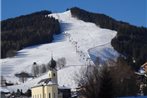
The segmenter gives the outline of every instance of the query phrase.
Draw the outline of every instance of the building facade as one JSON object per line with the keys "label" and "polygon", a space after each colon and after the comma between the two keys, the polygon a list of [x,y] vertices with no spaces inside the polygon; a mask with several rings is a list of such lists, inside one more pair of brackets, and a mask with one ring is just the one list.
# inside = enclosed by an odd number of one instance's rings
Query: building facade
{"label": "building facade", "polygon": [[57,71],[55,67],[56,67],[56,61],[51,58],[50,65],[51,68],[50,69],[48,72],[48,78],[42,80],[37,83],[38,84],[33,87],[32,88],[32,98],[58,98],[58,86],[57,75]]}
{"label": "building facade", "polygon": [[44,79],[39,82],[38,83],[36,86],[32,87],[32,98],[58,98],[58,91],[57,76],[57,71],[54,69],[50,69],[52,70],[49,70],[48,74],[48,78]]}

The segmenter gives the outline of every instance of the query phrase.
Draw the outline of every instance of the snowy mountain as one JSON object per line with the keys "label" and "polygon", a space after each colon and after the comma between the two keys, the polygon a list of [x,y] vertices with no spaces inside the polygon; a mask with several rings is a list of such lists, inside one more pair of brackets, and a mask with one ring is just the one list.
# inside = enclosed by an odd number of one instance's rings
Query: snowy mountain
{"label": "snowy mountain", "polygon": [[77,85],[75,81],[75,76],[80,73],[80,70],[90,64],[94,64],[94,62],[98,57],[102,62],[104,61],[111,58],[116,58],[119,54],[115,51],[111,45],[111,40],[116,36],[117,32],[112,30],[107,29],[103,29],[97,26],[93,23],[87,22],[82,21],[72,17],[70,11],[67,11],[63,13],[56,13],[47,15],[44,17],[53,17],[59,20],[61,26],[62,32],[60,35],[55,35],[54,37],[54,41],[51,43],[38,45],[25,48],[19,51],[18,51],[16,56],[12,58],[9,58],[1,59],[1,74],[7,79],[5,80],[11,81],[15,83],[17,82],[20,84],[16,85],[7,87],[8,90],[13,91],[19,89],[23,89],[23,91],[25,91],[29,88],[33,86],[42,79],[48,77],[47,73],[37,78],[28,80],[27,82],[23,83],[19,83],[19,80],[13,75],[15,74],[22,71],[31,72],[31,70],[33,62],[37,62],[37,64],[46,64],[50,61],[51,57],[51,54],[53,54],[53,58],[56,60],[60,58],[65,57],[66,59],[66,66],[58,71],[58,78],[59,86],[65,86],[70,87],[73,89],[77,87]]}

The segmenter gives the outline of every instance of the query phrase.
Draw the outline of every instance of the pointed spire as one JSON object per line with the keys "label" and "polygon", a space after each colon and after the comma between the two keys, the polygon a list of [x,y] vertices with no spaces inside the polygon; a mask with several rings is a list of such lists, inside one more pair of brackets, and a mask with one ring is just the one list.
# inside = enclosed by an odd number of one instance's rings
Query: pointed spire
{"label": "pointed spire", "polygon": [[49,63],[51,68],[55,68],[56,66],[56,62],[53,58],[53,54],[51,50],[51,59]]}
{"label": "pointed spire", "polygon": [[51,59],[53,59],[53,52],[51,50]]}

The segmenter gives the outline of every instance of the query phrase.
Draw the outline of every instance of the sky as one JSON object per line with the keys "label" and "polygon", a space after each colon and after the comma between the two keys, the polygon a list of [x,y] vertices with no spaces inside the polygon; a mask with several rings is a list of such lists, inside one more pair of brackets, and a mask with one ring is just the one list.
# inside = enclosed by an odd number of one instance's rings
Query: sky
{"label": "sky", "polygon": [[117,20],[121,20],[122,21],[127,22],[134,25],[147,27],[147,0],[1,0],[1,20],[3,20],[14,17],[27,14],[38,11],[44,10],[48,10],[54,12],[63,12],[68,8],[74,7],[78,7],[84,9],[88,11],[99,13],[102,13],[112,17],[113,18]]}

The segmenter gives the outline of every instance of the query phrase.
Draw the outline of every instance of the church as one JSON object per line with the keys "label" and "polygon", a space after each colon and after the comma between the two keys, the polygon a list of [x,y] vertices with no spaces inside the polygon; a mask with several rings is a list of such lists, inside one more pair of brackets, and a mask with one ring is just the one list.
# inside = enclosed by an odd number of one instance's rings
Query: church
{"label": "church", "polygon": [[31,90],[32,90],[32,98],[67,98],[71,97],[71,92],[69,88],[63,88],[62,86],[62,89],[58,87],[58,82],[57,71],[55,67],[56,65],[56,61],[52,58],[51,57],[50,65],[52,66],[48,72],[48,78],[40,80],[37,84],[36,86],[35,84],[34,88],[33,86]]}

